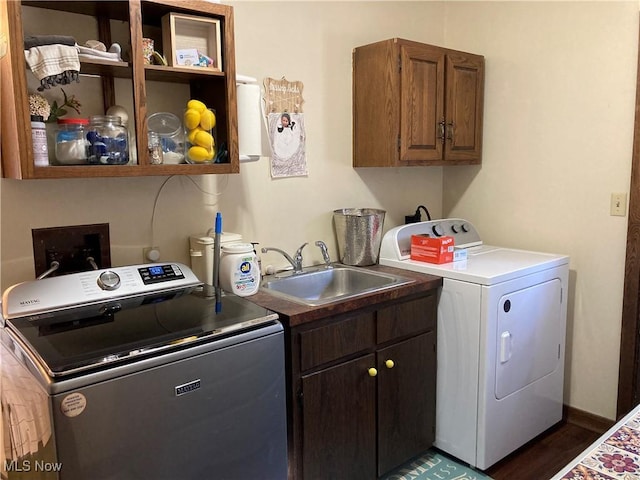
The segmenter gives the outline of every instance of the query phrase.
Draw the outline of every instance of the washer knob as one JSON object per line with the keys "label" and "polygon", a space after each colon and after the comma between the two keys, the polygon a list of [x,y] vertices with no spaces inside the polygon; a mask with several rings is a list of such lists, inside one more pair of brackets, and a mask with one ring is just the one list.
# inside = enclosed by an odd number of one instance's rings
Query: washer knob
{"label": "washer knob", "polygon": [[464,233],[469,231],[469,225],[466,223],[462,223],[460,227]]}
{"label": "washer knob", "polygon": [[442,226],[439,224],[435,225],[432,228],[433,233],[438,237],[443,236],[444,234],[444,232]]}
{"label": "washer knob", "polygon": [[121,283],[120,278],[115,272],[110,271],[102,272],[98,278],[97,283],[100,288],[104,290],[115,290],[119,287]]}
{"label": "washer knob", "polygon": [[457,225],[453,224],[452,223],[451,228],[452,232],[455,234],[459,233],[459,230]]}

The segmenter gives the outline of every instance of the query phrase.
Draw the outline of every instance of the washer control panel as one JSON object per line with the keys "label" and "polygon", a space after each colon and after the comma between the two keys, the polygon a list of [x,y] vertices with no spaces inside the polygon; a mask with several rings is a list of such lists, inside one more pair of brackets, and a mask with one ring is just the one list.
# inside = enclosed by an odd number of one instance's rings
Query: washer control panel
{"label": "washer control panel", "polygon": [[144,283],[146,285],[162,282],[166,282],[185,278],[179,267],[175,264],[168,264],[166,265],[155,265],[139,268],[138,269]]}
{"label": "washer control panel", "polygon": [[186,265],[175,263],[168,264],[150,264],[127,266],[82,272],[20,283],[8,288],[2,296],[2,312],[4,320],[48,312],[112,300],[124,297],[130,297],[165,290],[194,287],[202,283]]}

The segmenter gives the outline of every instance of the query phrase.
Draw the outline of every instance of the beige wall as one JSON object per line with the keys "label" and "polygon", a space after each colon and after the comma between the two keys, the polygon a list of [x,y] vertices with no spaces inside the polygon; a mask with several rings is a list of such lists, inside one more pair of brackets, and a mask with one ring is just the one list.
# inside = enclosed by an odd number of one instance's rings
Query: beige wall
{"label": "beige wall", "polygon": [[[476,224],[487,242],[535,250],[566,253],[571,256],[567,354],[566,400],[571,406],[610,418],[615,418],[627,218],[609,216],[610,193],[629,191],[638,40],[638,2],[605,2],[529,3],[521,2],[451,4],[447,10],[447,42],[453,47],[466,45],[472,38],[478,50],[487,56],[484,162],[481,168],[447,168],[444,173],[444,215],[463,216]],[[458,22],[466,28],[452,28]]]}
{"label": "beige wall", "polygon": [[[426,204],[434,217],[457,215],[471,219],[488,242],[570,254],[572,275],[568,345],[567,400],[572,406],[613,419],[615,406],[626,218],[608,216],[609,193],[628,191],[638,28],[638,2],[572,2],[557,4],[534,2],[237,2],[229,2],[235,7],[237,71],[261,80],[268,77],[303,81],[307,135],[308,177],[271,180],[267,158],[242,165],[240,176],[155,178],[19,181],[1,180],[2,288],[33,277],[31,228],[103,222],[110,223],[113,264],[140,263],[142,247],[153,244],[161,248],[163,259],[189,262],[187,236],[209,229],[217,210],[223,213],[225,230],[243,233],[245,239],[292,251],[305,241],[326,240],[335,259],[336,249],[331,220],[332,209],[351,206],[381,207],[388,211],[384,229],[397,225],[420,204]],[[481,167],[382,169],[351,169],[351,53],[354,46],[396,36],[483,54],[487,60],[484,163]],[[311,245],[306,251],[306,263],[320,261],[319,251]],[[278,255],[264,257],[264,264],[282,264]],[[156,197],[157,203],[153,228],[150,222]]]}
{"label": "beige wall", "polygon": [[[244,239],[293,251],[303,243],[323,239],[329,246],[332,257],[337,258],[331,211],[343,207],[382,207],[388,211],[386,227],[403,222],[405,214],[413,213],[418,204],[426,204],[436,216],[441,214],[442,190],[442,169],[375,169],[357,172],[351,168],[351,51],[356,45],[395,35],[402,35],[439,43],[443,35],[442,10],[439,4],[341,3],[300,3],[242,2],[235,6],[237,72],[260,79],[285,77],[304,82],[308,177],[271,180],[268,158],[241,166],[241,175],[174,177],[164,184],[165,178],[95,179],[20,181],[2,180],[2,288],[34,277],[31,228],[109,222],[113,264],[141,263],[143,246],[158,245],[165,260],[189,262],[188,235],[206,232],[213,224],[216,211],[222,211],[225,231],[243,233]],[[65,90],[76,93],[85,104],[83,114],[94,108],[88,101],[94,96],[89,78]],[[319,250],[311,245],[305,251],[305,264],[322,261]],[[56,23],[49,12],[38,27],[41,34]],[[285,266],[284,258],[274,255],[265,257],[265,262]],[[151,223],[156,194],[158,198],[153,229]],[[123,95],[117,100],[125,105],[131,98]],[[70,32],[86,40],[83,32]],[[168,95],[165,102],[180,96]]]}

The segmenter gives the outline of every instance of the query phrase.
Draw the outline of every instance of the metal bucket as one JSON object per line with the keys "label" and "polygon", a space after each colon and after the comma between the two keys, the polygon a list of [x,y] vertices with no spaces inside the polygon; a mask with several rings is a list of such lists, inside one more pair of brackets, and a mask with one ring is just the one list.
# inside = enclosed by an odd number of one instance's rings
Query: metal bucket
{"label": "metal bucket", "polygon": [[385,210],[366,208],[347,208],[334,210],[333,217],[337,240],[340,262],[347,265],[358,266],[373,265],[377,263],[381,244]]}

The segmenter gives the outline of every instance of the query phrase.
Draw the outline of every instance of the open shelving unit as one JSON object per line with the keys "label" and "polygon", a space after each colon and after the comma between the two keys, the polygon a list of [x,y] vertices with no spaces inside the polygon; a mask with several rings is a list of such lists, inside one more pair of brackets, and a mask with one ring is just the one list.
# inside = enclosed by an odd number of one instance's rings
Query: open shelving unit
{"label": "open shelving unit", "polygon": [[[2,144],[2,175],[6,178],[25,179],[151,176],[239,173],[239,166],[233,9],[229,6],[198,0],[127,0],[105,1],[25,1],[0,0],[0,31],[8,32],[8,54],[0,60],[2,84],[0,121]],[[115,79],[130,79],[133,113],[130,120],[131,142],[134,137],[138,163],[123,165],[58,165],[34,166],[29,110],[27,74],[31,75],[25,61],[22,40],[24,36],[23,7],[31,7],[83,15],[97,24],[99,39],[106,45],[111,44],[111,21],[127,23],[131,53],[129,61],[117,62],[102,60],[82,61],[80,73],[101,77],[102,101],[105,112],[109,106],[116,104]],[[172,94],[170,84],[181,84],[189,90],[189,98],[197,98],[216,111],[217,146],[226,145],[227,155],[225,163],[201,164],[152,164],[147,151],[147,115],[154,112],[147,93],[148,82],[164,82],[168,84],[168,96]],[[218,20],[221,27],[221,55],[222,71],[145,64],[142,51],[143,38],[150,32],[156,32],[155,44],[162,50],[161,18],[170,13],[191,15]],[[175,110],[174,114],[181,118],[183,112]],[[60,36],[66,34],[61,26]]]}

